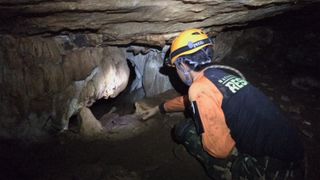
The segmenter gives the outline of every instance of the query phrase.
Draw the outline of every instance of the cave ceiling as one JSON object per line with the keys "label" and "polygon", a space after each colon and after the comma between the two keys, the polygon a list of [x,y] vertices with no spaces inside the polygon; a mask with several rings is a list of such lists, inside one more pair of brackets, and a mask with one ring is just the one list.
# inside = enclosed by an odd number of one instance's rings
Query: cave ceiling
{"label": "cave ceiling", "polygon": [[119,44],[140,43],[152,45],[162,45],[171,41],[174,36],[179,32],[188,28],[202,28],[214,35],[226,28],[237,26],[244,26],[249,22],[276,15],[285,12],[289,10],[298,9],[318,1],[316,0],[234,0],[229,1],[217,0],[163,0],[159,1],[149,0],[134,0],[130,1],[120,0],[14,0],[0,0],[0,19],[1,23],[0,30],[0,34],[34,35],[53,36],[59,34],[68,34],[77,33],[86,34],[96,40],[94,45],[108,44]]}

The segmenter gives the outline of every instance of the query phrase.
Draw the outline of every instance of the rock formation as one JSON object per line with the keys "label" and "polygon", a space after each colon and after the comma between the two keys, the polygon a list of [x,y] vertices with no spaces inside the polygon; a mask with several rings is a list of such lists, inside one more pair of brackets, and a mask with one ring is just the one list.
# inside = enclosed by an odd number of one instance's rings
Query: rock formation
{"label": "rock formation", "polygon": [[12,36],[1,36],[0,54],[1,66],[1,83],[2,91],[0,92],[1,102],[1,127],[6,129],[0,132],[2,136],[14,137],[18,136],[20,137],[32,135],[33,136],[41,135],[41,131],[59,131],[67,128],[69,119],[72,115],[77,113],[81,107],[89,106],[97,99],[103,98],[116,97],[127,85],[129,74],[129,70],[123,50],[116,47],[96,47],[76,48],[71,46],[67,48],[62,36],[51,38],[28,37],[26,38],[15,38]]}
{"label": "rock formation", "polygon": [[120,0],[78,0],[74,1],[66,0],[18,0],[14,1],[6,0],[0,0],[0,11],[1,23],[0,32],[4,33],[24,35],[34,35],[38,34],[47,35],[52,35],[68,33],[81,33],[88,34],[92,37],[97,40],[96,45],[107,44],[127,44],[131,42],[163,45],[168,40],[172,39],[176,34],[182,30],[193,27],[206,28],[207,32],[215,33],[219,32],[224,28],[244,25],[251,21],[273,16],[288,10],[296,9],[317,1],[318,0],[236,0],[232,1],[216,0],[163,0],[159,1],[149,0],[136,0],[132,1]]}

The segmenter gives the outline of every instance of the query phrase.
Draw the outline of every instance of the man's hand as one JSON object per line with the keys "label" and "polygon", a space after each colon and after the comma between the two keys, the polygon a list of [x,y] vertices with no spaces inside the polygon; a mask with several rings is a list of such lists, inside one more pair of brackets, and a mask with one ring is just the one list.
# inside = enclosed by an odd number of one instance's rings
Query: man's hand
{"label": "man's hand", "polygon": [[142,120],[146,120],[155,115],[159,112],[159,108],[158,106],[152,107],[147,106],[136,102],[135,105],[136,109],[135,114],[139,115],[140,117],[141,115]]}

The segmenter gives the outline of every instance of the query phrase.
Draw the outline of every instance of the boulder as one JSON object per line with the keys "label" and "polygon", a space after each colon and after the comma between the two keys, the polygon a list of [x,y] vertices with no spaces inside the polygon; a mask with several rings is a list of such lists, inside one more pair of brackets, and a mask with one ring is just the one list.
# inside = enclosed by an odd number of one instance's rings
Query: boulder
{"label": "boulder", "polygon": [[96,136],[102,133],[103,128],[100,122],[95,118],[90,109],[89,109],[85,107],[81,109],[78,116],[78,119],[80,123],[80,134],[86,136]]}

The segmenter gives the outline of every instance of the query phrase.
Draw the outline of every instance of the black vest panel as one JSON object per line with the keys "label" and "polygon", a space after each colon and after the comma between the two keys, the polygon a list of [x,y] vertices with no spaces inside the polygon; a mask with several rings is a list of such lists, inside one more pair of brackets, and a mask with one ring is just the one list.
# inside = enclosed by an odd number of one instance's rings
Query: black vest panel
{"label": "black vest panel", "polygon": [[231,132],[231,135],[236,142],[236,146],[240,152],[249,154],[256,157],[263,156],[269,156],[288,161],[299,159],[303,158],[303,149],[298,137],[296,130],[292,128],[284,115],[263,93],[245,80],[233,75],[227,73],[219,69],[211,68],[204,71],[204,76],[210,80],[219,90],[223,94],[222,108],[225,115],[227,124]]}

